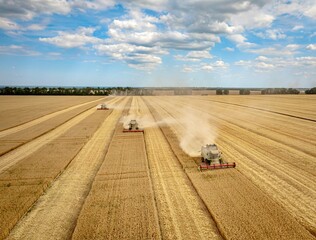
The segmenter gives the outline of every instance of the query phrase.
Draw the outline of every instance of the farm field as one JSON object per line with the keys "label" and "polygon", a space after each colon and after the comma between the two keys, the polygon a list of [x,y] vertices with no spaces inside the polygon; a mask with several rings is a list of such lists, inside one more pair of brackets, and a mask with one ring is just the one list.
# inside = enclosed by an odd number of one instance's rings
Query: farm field
{"label": "farm field", "polygon": [[[0,97],[0,239],[205,239],[316,239],[316,113],[316,96],[299,95],[295,96],[205,96],[87,97]],[[216,143],[222,152],[225,161],[236,162],[237,168],[198,172],[200,147],[208,143]],[[122,133],[123,129],[131,119],[137,119],[144,133]],[[98,111],[95,106],[105,101],[111,110]]]}

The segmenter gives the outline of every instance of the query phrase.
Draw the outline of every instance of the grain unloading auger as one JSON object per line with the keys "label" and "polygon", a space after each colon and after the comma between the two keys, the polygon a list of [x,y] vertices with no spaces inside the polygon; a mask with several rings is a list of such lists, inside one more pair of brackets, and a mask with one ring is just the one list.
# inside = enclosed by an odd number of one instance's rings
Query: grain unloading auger
{"label": "grain unloading auger", "polygon": [[128,123],[128,128],[123,130],[123,132],[127,133],[128,132],[144,132],[144,130],[139,128],[138,124],[136,120],[131,120],[129,124]]}
{"label": "grain unloading auger", "polygon": [[97,110],[109,110],[109,109],[105,103],[103,103],[97,106]]}
{"label": "grain unloading auger", "polygon": [[206,169],[217,169],[230,168],[234,168],[236,167],[236,163],[234,162],[229,163],[224,161],[222,158],[222,155],[216,144],[208,144],[204,146],[202,146],[201,151],[201,163],[199,167],[198,168],[200,171]]}

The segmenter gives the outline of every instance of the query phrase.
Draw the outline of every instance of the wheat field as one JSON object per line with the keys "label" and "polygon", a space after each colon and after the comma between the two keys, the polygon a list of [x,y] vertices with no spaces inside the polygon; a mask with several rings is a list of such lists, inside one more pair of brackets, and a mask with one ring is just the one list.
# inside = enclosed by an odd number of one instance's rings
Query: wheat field
{"label": "wheat field", "polygon": [[[236,96],[181,96],[65,97],[0,97],[0,239],[243,239],[316,239],[316,234],[316,96],[299,95],[291,96],[274,95]],[[200,147],[208,143],[217,143],[226,162],[236,162],[236,168],[216,170],[198,171],[200,160]],[[130,119],[137,119],[144,133],[122,133]],[[106,102],[109,110],[97,110],[96,105]]]}

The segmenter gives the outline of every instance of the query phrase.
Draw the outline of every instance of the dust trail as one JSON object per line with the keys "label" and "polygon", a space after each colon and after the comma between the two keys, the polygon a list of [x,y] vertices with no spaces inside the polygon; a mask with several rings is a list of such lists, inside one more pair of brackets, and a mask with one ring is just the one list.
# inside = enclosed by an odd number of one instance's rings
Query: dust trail
{"label": "dust trail", "polygon": [[[192,157],[196,157],[200,156],[201,145],[202,146],[207,144],[216,143],[217,135],[217,127],[211,124],[210,117],[208,114],[200,111],[197,111],[183,104],[179,108],[179,105],[175,102],[172,103],[169,101],[166,111],[174,117],[171,121],[166,121],[165,124],[169,125],[170,128],[174,124],[176,124],[175,128],[179,129],[179,133],[178,138],[179,138],[180,146],[185,153]],[[159,100],[158,103],[160,105]]]}
{"label": "dust trail", "polygon": [[184,131],[180,139],[180,147],[189,155],[193,157],[200,156],[200,152],[201,146],[212,143],[216,142],[217,135],[217,131],[216,127],[210,124],[210,120],[208,114],[201,112],[198,114],[190,109],[186,108],[182,108],[180,112],[182,117],[179,119],[181,123],[184,127]]}
{"label": "dust trail", "polygon": [[144,129],[153,127],[157,127],[160,125],[169,125],[174,124],[176,123],[175,119],[171,118],[167,118],[162,120],[163,121],[153,121],[152,116],[144,113],[143,105],[139,104],[139,97],[133,97],[133,98],[129,113],[127,116],[123,116],[120,120],[121,124],[122,122],[124,128],[128,128],[128,125],[131,120],[136,120],[138,123],[140,128]]}

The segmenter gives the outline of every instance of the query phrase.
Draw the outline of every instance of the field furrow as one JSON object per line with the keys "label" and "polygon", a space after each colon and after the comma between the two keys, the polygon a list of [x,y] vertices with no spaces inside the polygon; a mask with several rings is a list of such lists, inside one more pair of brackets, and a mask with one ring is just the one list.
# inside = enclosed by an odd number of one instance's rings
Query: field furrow
{"label": "field furrow", "polygon": [[[87,195],[96,173],[103,161],[106,147],[112,136],[114,128],[121,114],[123,108],[127,101],[126,99],[119,103],[117,109],[112,110],[110,114],[106,119],[102,119],[101,125],[96,126],[98,129],[80,151],[65,170],[54,182],[48,190],[43,194],[25,217],[21,219],[11,232],[8,239],[66,239],[70,237],[72,233],[82,206]],[[107,114],[107,111],[97,111],[97,114]],[[93,126],[96,124],[92,122],[89,124]]]}

